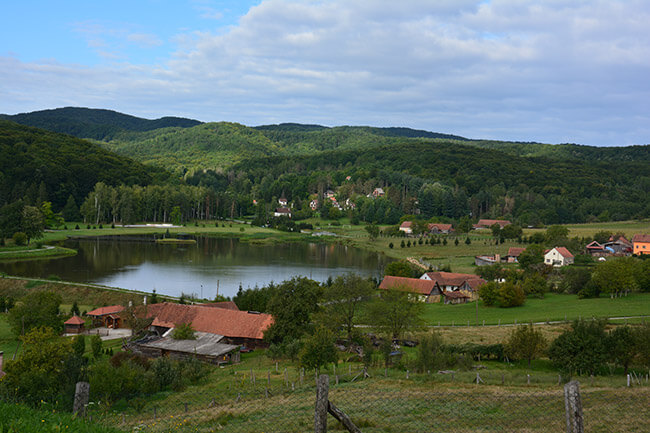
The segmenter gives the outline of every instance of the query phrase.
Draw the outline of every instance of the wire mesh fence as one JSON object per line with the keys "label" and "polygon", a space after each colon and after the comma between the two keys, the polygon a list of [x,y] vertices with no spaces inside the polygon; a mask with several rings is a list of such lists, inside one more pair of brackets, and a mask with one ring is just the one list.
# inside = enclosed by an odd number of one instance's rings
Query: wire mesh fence
{"label": "wire mesh fence", "polygon": [[[329,401],[350,417],[351,421],[363,432],[567,432],[566,406],[564,386],[508,386],[462,383],[438,383],[430,381],[385,378],[378,375],[368,379],[361,371],[350,371],[350,375],[330,376]],[[317,380],[313,374],[286,378],[281,384],[240,374],[229,381],[156,394],[110,405],[98,401],[89,403],[85,415],[94,421],[120,427],[127,431],[150,432],[217,432],[314,432],[314,426]],[[598,388],[586,383],[580,391],[585,432],[619,433],[634,432],[650,432],[650,386]],[[330,416],[327,431],[347,431],[341,423]]]}

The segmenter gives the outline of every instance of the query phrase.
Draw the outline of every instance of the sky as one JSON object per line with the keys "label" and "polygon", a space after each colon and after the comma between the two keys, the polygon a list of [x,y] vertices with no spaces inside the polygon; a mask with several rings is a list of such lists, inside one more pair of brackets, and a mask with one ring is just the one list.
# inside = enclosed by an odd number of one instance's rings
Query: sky
{"label": "sky", "polygon": [[11,114],[68,106],[103,108],[151,119],[170,115],[206,121],[228,121],[250,125],[292,122],[328,125],[357,125],[409,127],[473,138],[614,146],[650,143],[650,3],[646,0],[257,0],[111,0],[77,1],[24,0],[4,3],[0,40],[0,113]]}

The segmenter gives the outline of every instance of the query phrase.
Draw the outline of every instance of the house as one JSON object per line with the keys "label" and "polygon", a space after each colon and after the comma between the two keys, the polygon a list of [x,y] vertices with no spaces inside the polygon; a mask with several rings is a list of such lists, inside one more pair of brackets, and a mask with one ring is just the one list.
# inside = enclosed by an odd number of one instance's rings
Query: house
{"label": "house", "polygon": [[633,250],[633,254],[637,255],[646,254],[650,254],[650,235],[646,234],[637,234],[632,238]]}
{"label": "house", "polygon": [[372,195],[374,198],[383,197],[385,193],[383,189],[383,188],[378,187],[380,188],[375,188],[372,194]]}
{"label": "house", "polygon": [[586,251],[590,256],[597,257],[601,257],[608,256],[613,254],[613,250],[608,250],[602,245],[596,241],[594,241],[585,246]]}
{"label": "house", "polygon": [[502,230],[505,226],[512,224],[509,220],[482,219],[480,219],[477,224],[473,224],[473,229],[477,230],[482,229],[487,229],[491,228],[494,224],[498,224]]}
{"label": "house", "polygon": [[286,217],[291,218],[291,211],[290,209],[285,207],[280,207],[282,208],[276,208],[275,212],[274,213],[274,217]]}
{"label": "house", "polygon": [[335,192],[332,190],[327,190],[324,194],[324,198],[330,199],[335,197]]}
{"label": "house", "polygon": [[468,274],[445,272],[427,272],[420,277],[421,280],[428,280],[436,282],[441,292],[456,291],[464,292],[470,297],[465,300],[475,300],[478,296],[478,289],[481,285],[486,283],[487,281],[474,274]]}
{"label": "house", "polygon": [[428,223],[428,229],[430,233],[437,234],[448,234],[454,231],[451,224],[434,223],[430,223],[429,225]]}
{"label": "house", "polygon": [[235,363],[240,361],[240,345],[227,344],[223,342],[225,336],[202,332],[195,332],[195,339],[181,340],[176,340],[171,337],[173,328],[162,336],[148,336],[130,344],[129,348],[132,351],[151,358],[166,357],[180,360],[194,358],[206,362],[219,365],[227,363]]}
{"label": "house", "polygon": [[412,222],[410,221],[405,221],[400,225],[399,230],[400,231],[401,231],[407,234],[412,234]]}
{"label": "house", "polygon": [[266,314],[198,305],[187,305],[171,303],[150,304],[146,309],[144,314],[153,320],[150,328],[159,335],[163,335],[170,329],[181,323],[190,323],[195,331],[219,335],[223,336],[223,342],[227,344],[244,345],[251,347],[267,347],[263,339],[264,333],[273,322],[273,316]]}
{"label": "house", "polygon": [[288,203],[288,200],[284,197],[282,197],[278,199],[278,202],[281,207],[286,207]]}
{"label": "house", "polygon": [[603,248],[613,251],[614,255],[623,256],[631,255],[633,252],[633,244],[622,235],[615,235],[610,237],[608,241],[603,244]]}
{"label": "house", "polygon": [[574,258],[573,254],[568,251],[565,247],[554,247],[554,248],[545,252],[544,257],[544,264],[556,267],[560,267],[572,264],[574,263]]}
{"label": "house", "polygon": [[514,247],[510,247],[508,251],[508,252],[504,258],[506,263],[518,263],[518,260],[521,253],[526,250],[526,248]]}
{"label": "house", "polygon": [[116,329],[121,327],[122,320],[119,315],[125,308],[120,305],[115,305],[98,308],[85,314],[92,319],[92,327],[104,327]]}
{"label": "house", "polygon": [[319,202],[318,199],[312,199],[309,205],[312,210],[315,211],[317,210],[319,206]]}
{"label": "house", "polygon": [[435,281],[413,278],[390,276],[385,276],[378,289],[387,290],[398,290],[407,292],[416,295],[419,301],[428,303],[439,302],[441,293],[440,289]]}

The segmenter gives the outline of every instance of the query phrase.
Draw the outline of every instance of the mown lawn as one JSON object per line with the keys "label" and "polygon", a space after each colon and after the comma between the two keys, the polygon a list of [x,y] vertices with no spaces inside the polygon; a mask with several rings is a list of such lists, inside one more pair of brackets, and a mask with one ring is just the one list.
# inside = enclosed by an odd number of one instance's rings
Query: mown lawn
{"label": "mown lawn", "polygon": [[523,306],[511,308],[485,307],[481,301],[478,302],[478,320],[477,322],[476,303],[471,303],[458,305],[426,304],[424,318],[428,325],[451,325],[464,326],[477,324],[482,325],[484,320],[486,325],[518,323],[572,320],[582,318],[605,318],[635,316],[650,316],[650,293],[635,293],[625,297],[613,299],[606,297],[590,299],[580,299],[575,295],[552,294],[546,294],[544,299],[528,298]]}

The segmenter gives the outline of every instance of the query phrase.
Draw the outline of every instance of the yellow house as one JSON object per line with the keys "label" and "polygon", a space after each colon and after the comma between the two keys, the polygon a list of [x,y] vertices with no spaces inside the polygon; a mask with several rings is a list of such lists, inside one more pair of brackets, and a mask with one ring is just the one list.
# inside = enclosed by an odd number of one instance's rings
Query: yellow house
{"label": "yellow house", "polygon": [[639,255],[642,254],[650,254],[650,235],[646,234],[637,234],[632,238],[633,250],[633,254]]}

